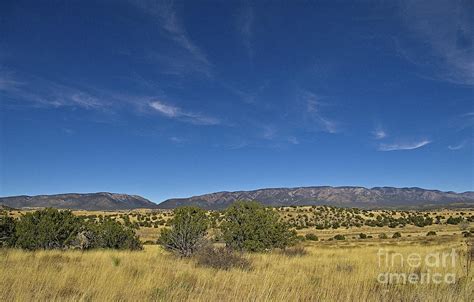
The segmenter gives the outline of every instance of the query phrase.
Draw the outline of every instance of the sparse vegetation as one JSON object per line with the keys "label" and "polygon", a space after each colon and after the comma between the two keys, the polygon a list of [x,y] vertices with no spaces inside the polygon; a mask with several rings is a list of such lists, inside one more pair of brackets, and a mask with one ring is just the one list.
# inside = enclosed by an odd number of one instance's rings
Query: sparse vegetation
{"label": "sparse vegetation", "polygon": [[[88,252],[55,250],[28,252],[14,249],[0,251],[0,301],[84,301],[108,301],[112,300],[131,301],[141,300],[148,301],[251,301],[259,300],[284,301],[412,301],[414,297],[423,297],[423,301],[471,301],[474,283],[461,280],[455,284],[439,285],[431,283],[412,286],[377,284],[377,251],[387,245],[369,245],[362,241],[351,248],[344,248],[345,242],[314,242],[305,248],[307,254],[295,257],[276,251],[269,253],[250,253],[243,255],[253,266],[249,270],[237,268],[217,269],[199,264],[197,260],[174,257],[157,245],[145,246],[144,252],[104,250],[93,250]],[[415,252],[425,256],[435,250],[449,251],[459,246],[459,242],[438,238],[429,246],[413,241],[397,245],[396,252],[407,255]],[[401,272],[410,272],[410,267],[397,265],[394,270]],[[465,276],[465,269],[460,266],[455,268],[460,277]],[[450,268],[441,268],[440,272],[447,272]]]}
{"label": "sparse vegetation", "polygon": [[[173,301],[191,300],[202,301],[235,300],[280,300],[325,301],[336,299],[360,301],[409,300],[415,295],[427,300],[449,300],[468,301],[474,289],[465,276],[472,276],[472,272],[467,272],[468,252],[460,249],[461,261],[456,270],[460,277],[456,284],[439,286],[431,284],[412,286],[379,285],[376,281],[377,250],[382,247],[406,255],[414,252],[427,254],[435,250],[448,250],[461,247],[460,243],[471,239],[462,237],[472,233],[471,210],[465,210],[462,215],[452,211],[419,212],[345,209],[324,206],[267,208],[257,205],[258,215],[247,214],[253,207],[245,206],[229,217],[226,212],[195,210],[191,220],[180,220],[180,210],[170,211],[91,212],[82,211],[64,215],[69,226],[78,223],[78,228],[66,228],[60,232],[77,234],[60,247],[45,251],[42,247],[26,251],[5,248],[0,250],[0,300],[134,300],[139,297],[144,300]],[[143,242],[154,243],[160,232],[174,232],[177,221],[198,221],[199,239],[189,258],[175,257],[165,245],[146,244],[141,252],[129,251],[142,248],[136,233],[141,234]],[[7,242],[15,242],[18,224],[29,213],[36,217],[35,211],[5,211],[0,222],[0,230],[3,235],[2,247]],[[232,228],[232,234],[250,234],[250,248],[239,249],[229,244],[225,247],[224,227],[230,217],[238,218],[246,232],[239,231],[238,227]],[[275,221],[288,237],[273,235],[274,228],[268,228],[272,238],[292,238],[291,243],[295,242],[297,232],[299,241],[295,246],[283,247],[257,241],[266,237],[254,230],[270,227]],[[422,226],[408,223],[403,226],[397,225],[395,230],[383,221],[410,217],[422,217],[425,222],[428,215],[434,221],[433,225]],[[341,217],[360,215],[360,225],[345,224]],[[448,217],[465,217],[461,224],[447,224]],[[322,227],[314,234],[316,216],[323,220]],[[305,222],[298,229],[287,222],[291,219]],[[53,222],[48,228],[42,226],[36,229],[57,229]],[[396,271],[408,271],[408,267],[396,267]],[[428,232],[436,232],[437,236],[426,238]],[[373,227],[367,220],[382,222]],[[33,230],[35,224],[28,222],[28,230]],[[383,240],[403,236],[403,240]],[[89,249],[86,253],[70,249]],[[334,230],[335,221],[340,225]],[[335,291],[334,284],[341,284]],[[251,222],[259,218],[259,223]]]}

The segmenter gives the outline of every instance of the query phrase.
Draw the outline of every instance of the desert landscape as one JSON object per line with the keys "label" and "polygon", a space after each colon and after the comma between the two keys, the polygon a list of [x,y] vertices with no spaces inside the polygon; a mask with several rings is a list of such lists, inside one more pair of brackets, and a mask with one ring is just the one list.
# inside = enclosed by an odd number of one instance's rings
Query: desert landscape
{"label": "desert landscape", "polygon": [[[325,206],[294,206],[271,208],[289,228],[296,231],[296,241],[286,247],[262,251],[234,251],[235,259],[228,254],[196,253],[187,258],[159,243],[160,230],[173,228],[173,210],[87,211],[72,211],[73,214],[83,219],[96,221],[113,220],[134,229],[143,244],[142,249],[131,251],[126,248],[82,250],[76,247],[65,250],[43,250],[29,251],[13,248],[0,249],[0,299],[4,301],[32,300],[92,301],[128,301],[139,300],[162,301],[240,301],[332,301],[336,300],[375,301],[421,300],[426,301],[470,301],[474,292],[473,274],[471,267],[474,232],[474,208],[423,211],[377,210],[366,210]],[[225,211],[207,211],[209,226],[204,237],[217,251],[225,244],[218,226],[225,220]],[[453,263],[431,267],[423,262],[418,266],[412,267],[405,262],[411,253],[422,258],[440,253],[451,254],[455,250],[456,257]],[[415,274],[420,280],[411,283],[382,274],[395,273],[400,274]],[[5,208],[1,214],[17,219],[36,210],[22,211]],[[437,272],[441,276],[451,276],[446,280],[432,279]],[[394,254],[400,255],[386,266],[386,261]]]}
{"label": "desert landscape", "polygon": [[198,302],[474,302],[474,0],[293,0],[80,0],[0,0],[0,302],[145,302],[149,301]]}

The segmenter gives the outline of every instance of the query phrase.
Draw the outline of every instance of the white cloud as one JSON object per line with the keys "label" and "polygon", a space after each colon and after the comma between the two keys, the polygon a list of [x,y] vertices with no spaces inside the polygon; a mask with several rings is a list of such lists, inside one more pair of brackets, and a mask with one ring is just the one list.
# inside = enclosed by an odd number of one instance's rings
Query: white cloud
{"label": "white cloud", "polygon": [[183,115],[182,114],[180,109],[176,107],[169,105],[167,105],[158,101],[153,101],[155,102],[150,103],[150,106],[164,115],[171,118],[179,116]]}
{"label": "white cloud", "polygon": [[458,144],[454,145],[449,145],[448,148],[449,150],[453,150],[454,151],[459,150],[465,147],[467,143],[467,140],[464,141]]}
{"label": "white cloud", "polygon": [[160,101],[154,101],[149,103],[150,107],[157,111],[161,114],[169,118],[176,119],[181,120],[179,121],[187,122],[198,125],[217,125],[221,123],[217,118],[206,116],[201,114],[182,110],[181,108],[172,105],[166,104]]}
{"label": "white cloud", "polygon": [[387,132],[381,127],[379,126],[371,132],[374,138],[375,139],[379,140],[387,137],[388,136]]}
{"label": "white cloud", "polygon": [[380,144],[378,148],[379,151],[390,151],[407,150],[411,150],[420,148],[431,143],[431,141],[427,140],[421,140],[421,141],[405,143],[384,144]]}
{"label": "white cloud", "polygon": [[288,138],[288,142],[292,144],[297,145],[300,143],[298,139],[296,137],[292,136],[291,136],[289,137]]}
{"label": "white cloud", "polygon": [[179,144],[180,144],[186,141],[186,139],[180,137],[174,136],[173,136],[168,139],[174,143]]}

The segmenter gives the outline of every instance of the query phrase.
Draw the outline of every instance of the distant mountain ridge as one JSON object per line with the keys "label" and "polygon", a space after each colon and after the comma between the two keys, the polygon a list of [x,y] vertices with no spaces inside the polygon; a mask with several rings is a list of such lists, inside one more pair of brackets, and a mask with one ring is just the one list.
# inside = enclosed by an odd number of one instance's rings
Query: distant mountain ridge
{"label": "distant mountain ridge", "polygon": [[131,195],[103,192],[97,193],[87,193],[83,194],[77,193],[58,194],[54,195],[22,196],[16,196],[0,198],[0,206],[5,206],[15,208],[25,208],[50,207],[64,209],[87,210],[124,210],[142,208],[157,208],[158,205],[138,195]]}
{"label": "distant mountain ridge", "polygon": [[137,195],[130,195],[104,192],[94,193],[73,193],[49,195],[0,197],[0,209],[7,207],[19,209],[24,208],[35,208],[50,207],[63,209],[86,210],[127,210],[143,208],[148,209],[171,209],[182,206],[196,206],[210,210],[220,210],[226,208],[237,200],[256,200],[268,206],[328,205],[344,207],[375,208],[425,208],[446,206],[455,207],[474,207],[474,192],[470,191],[462,193],[429,190],[415,187],[409,188],[381,187],[370,188],[350,186],[337,187],[325,186],[315,186],[311,187],[279,188],[268,188],[249,191],[219,192],[185,198],[179,198],[169,199],[159,204],[155,204],[149,200]]}
{"label": "distant mountain ridge", "polygon": [[474,206],[474,192],[470,191],[462,193],[450,192],[445,192],[437,190],[431,190],[414,187],[410,188],[378,187],[370,188],[346,186],[341,187],[321,186],[314,186],[312,187],[278,188],[271,188],[248,191],[224,192],[219,192],[186,198],[181,198],[169,199],[159,204],[159,208],[167,209],[187,205],[197,206],[206,209],[224,209],[237,200],[256,200],[266,205],[271,206],[312,205],[328,205],[348,207],[374,208],[389,207],[432,207],[448,205],[451,206]]}

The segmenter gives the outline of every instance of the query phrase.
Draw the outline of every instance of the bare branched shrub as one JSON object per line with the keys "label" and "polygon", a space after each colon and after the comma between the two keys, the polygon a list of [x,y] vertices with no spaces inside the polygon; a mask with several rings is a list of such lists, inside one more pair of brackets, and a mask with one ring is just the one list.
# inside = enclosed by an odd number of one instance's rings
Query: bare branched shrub
{"label": "bare branched shrub", "polygon": [[354,265],[349,264],[345,263],[338,263],[336,266],[336,271],[347,273],[349,273],[353,272],[354,268]]}
{"label": "bare branched shrub", "polygon": [[282,249],[281,252],[282,254],[289,257],[299,257],[307,255],[308,253],[303,246],[295,246],[290,248]]}
{"label": "bare branched shrub", "polygon": [[162,244],[165,248],[180,255],[182,257],[189,257],[201,248],[208,226],[208,220],[205,211],[196,207],[183,207],[175,210],[174,217],[171,222],[171,228],[162,230],[158,243]]}
{"label": "bare branched shrub", "polygon": [[467,277],[469,276],[472,263],[474,259],[474,240],[467,240],[466,243],[467,247],[466,260],[466,273]]}
{"label": "bare branched shrub", "polygon": [[240,254],[235,252],[228,248],[224,247],[212,247],[210,244],[200,249],[200,250],[196,255],[197,264],[201,266],[209,267],[222,270],[228,270],[234,268],[245,270],[251,270],[251,264],[249,260]]}

